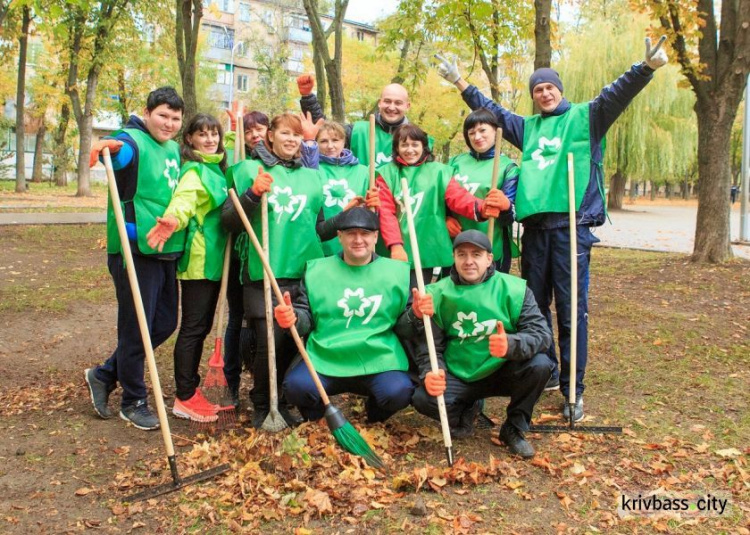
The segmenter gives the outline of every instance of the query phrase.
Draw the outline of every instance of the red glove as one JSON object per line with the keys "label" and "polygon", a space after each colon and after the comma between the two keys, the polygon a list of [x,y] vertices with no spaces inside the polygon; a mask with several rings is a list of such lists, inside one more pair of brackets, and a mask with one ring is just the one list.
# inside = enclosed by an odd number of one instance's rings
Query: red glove
{"label": "red glove", "polygon": [[92,147],[90,153],[89,166],[91,167],[95,166],[98,161],[100,153],[102,152],[104,148],[108,148],[111,154],[115,154],[119,151],[124,142],[113,139],[102,139],[92,144]]}
{"label": "red glove", "polygon": [[431,294],[420,294],[416,288],[412,288],[413,299],[412,304],[412,309],[415,315],[419,319],[423,319],[424,314],[430,317],[434,315],[434,302]]}
{"label": "red glove", "polygon": [[148,246],[161,252],[162,252],[164,245],[176,230],[179,222],[175,216],[171,215],[168,215],[156,218],[157,223],[146,235]]}
{"label": "red glove", "polygon": [[271,185],[273,181],[273,177],[268,173],[264,171],[263,167],[259,166],[258,170],[258,174],[255,179],[251,189],[254,194],[259,197],[263,194],[271,191]]}
{"label": "red glove", "polygon": [[402,245],[397,244],[390,247],[390,255],[391,259],[407,262],[409,261],[407,253]]}
{"label": "red glove", "polygon": [[446,220],[446,226],[448,230],[449,234],[451,238],[455,238],[460,232],[461,234],[462,228],[460,222],[455,218],[447,215]]}
{"label": "red glove", "polygon": [[431,371],[427,373],[424,380],[425,388],[428,394],[434,397],[436,397],[444,393],[446,389],[445,371],[441,369],[436,373]]}
{"label": "red glove", "polygon": [[493,357],[502,358],[507,354],[508,346],[507,334],[505,332],[503,323],[499,321],[497,323],[497,332],[489,336],[489,349],[490,353]]}
{"label": "red glove", "polygon": [[281,328],[288,329],[296,323],[297,319],[296,315],[292,306],[289,292],[285,292],[283,296],[284,298],[284,304],[277,305],[274,309],[274,317]]}
{"label": "red glove", "polygon": [[310,95],[314,86],[315,82],[315,78],[313,75],[305,74],[306,75],[301,75],[296,79],[300,95],[305,96]]}
{"label": "red glove", "polygon": [[377,188],[371,188],[373,189],[368,189],[366,195],[365,199],[365,203],[366,207],[376,211],[380,209],[380,200],[379,193]]}
{"label": "red glove", "polygon": [[233,133],[236,129],[237,123],[237,118],[235,114],[235,113],[228,109],[225,110],[230,119],[230,128]]}

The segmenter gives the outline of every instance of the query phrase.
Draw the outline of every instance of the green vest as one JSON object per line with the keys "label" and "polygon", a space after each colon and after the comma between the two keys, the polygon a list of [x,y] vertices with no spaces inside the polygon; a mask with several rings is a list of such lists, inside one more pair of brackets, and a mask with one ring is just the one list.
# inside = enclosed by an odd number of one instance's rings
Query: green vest
{"label": "green vest", "polygon": [[[323,209],[326,220],[342,212],[344,207],[357,195],[365,196],[369,185],[369,169],[362,165],[337,166],[321,162],[319,168],[321,172],[323,197],[324,197]],[[339,253],[342,248],[337,237],[322,243],[324,254],[329,256]]]}
{"label": "green vest", "polygon": [[575,208],[579,209],[590,179],[591,165],[589,103],[572,105],[569,111],[559,116],[551,116],[543,117],[539,114],[524,118],[524,134],[521,166],[515,203],[516,219],[520,221],[535,214],[551,212],[556,213],[569,213],[568,188],[567,153],[573,153],[575,166]]}
{"label": "green vest", "polygon": [[349,266],[339,255],[308,262],[305,280],[314,327],[308,339],[306,348],[317,371],[321,374],[338,377],[348,377],[373,374],[394,370],[406,371],[409,365],[405,352],[393,329],[401,313],[406,310],[409,293],[409,268],[406,263],[380,257],[365,266]]}
{"label": "green vest", "polygon": [[447,267],[453,264],[452,243],[445,223],[446,213],[445,196],[447,187],[452,175],[452,168],[438,162],[430,162],[414,167],[400,167],[392,163],[383,166],[377,170],[390,189],[397,203],[397,213],[404,242],[404,246],[411,263],[413,260],[410,237],[403,202],[403,195],[401,185],[401,177],[407,178],[412,204],[415,228],[419,242],[419,250],[422,268]]}
{"label": "green vest", "polygon": [[460,379],[469,382],[477,381],[490,375],[497,370],[505,363],[505,359],[493,357],[489,352],[489,336],[497,331],[497,322],[502,320],[506,333],[516,333],[519,319],[525,296],[526,282],[522,279],[514,276],[496,272],[489,280],[477,285],[456,285],[451,278],[445,278],[426,287],[426,291],[433,295],[435,310],[434,321],[444,332],[446,339],[446,346],[443,357],[449,372]]}
{"label": "green vest", "polygon": [[[449,164],[453,167],[455,172],[454,177],[459,184],[479,199],[484,199],[489,191],[491,183],[493,166],[493,159],[478,160],[467,152],[452,158]],[[505,234],[504,229],[496,223],[494,228],[493,245],[493,256],[495,261],[501,261],[503,257]],[[457,218],[463,230],[475,229],[487,234],[488,222],[480,222],[459,215]],[[497,188],[501,189],[505,180],[505,171],[509,165],[514,165],[513,161],[502,153],[500,157]]]}
{"label": "green vest", "polygon": [[[298,279],[302,277],[306,261],[324,256],[316,229],[317,218],[323,204],[323,198],[320,175],[317,170],[302,167],[291,170],[279,164],[268,168],[259,160],[246,160],[233,166],[230,170],[228,183],[235,184],[238,194],[242,195],[252,185],[260,166],[273,177],[271,191],[268,195],[269,229],[269,248],[270,264],[276,278]],[[239,256],[252,281],[263,280],[263,269],[256,251],[247,238],[238,240]],[[261,214],[262,210],[259,206],[252,215],[250,221],[259,241],[262,241]]]}
{"label": "green vest", "polygon": [[[365,166],[369,166],[369,121],[358,121],[352,124],[352,128],[350,140],[350,149],[354,155],[359,159],[360,163]],[[375,165],[380,166],[391,162],[393,151],[393,136],[381,128],[376,124],[375,131],[376,135],[375,148]],[[428,145],[431,150],[434,144],[434,139],[428,135]]]}
{"label": "green vest", "polygon": [[[185,231],[175,232],[165,244],[161,253],[148,246],[146,235],[156,223],[156,218],[162,216],[168,206],[179,180],[180,168],[179,144],[170,140],[160,144],[147,133],[137,129],[127,128],[113,133],[113,137],[124,131],[135,141],[138,151],[138,162],[136,192],[132,200],[122,201],[123,211],[126,203],[132,202],[134,207],[138,250],[141,254],[150,255],[177,253],[184,250],[185,238]],[[107,222],[107,253],[112,254],[121,254],[122,249],[111,201],[108,197]]]}
{"label": "green vest", "polygon": [[185,253],[178,262],[178,273],[185,274],[190,263],[197,261],[199,255],[203,255],[203,269],[202,278],[214,281],[220,281],[222,276],[224,251],[228,235],[221,225],[221,211],[223,204],[227,197],[226,179],[218,164],[214,163],[202,163],[192,161],[184,163],[181,170],[181,177],[191,169],[196,171],[210,199],[210,207],[200,224],[197,216],[192,217],[188,223]]}

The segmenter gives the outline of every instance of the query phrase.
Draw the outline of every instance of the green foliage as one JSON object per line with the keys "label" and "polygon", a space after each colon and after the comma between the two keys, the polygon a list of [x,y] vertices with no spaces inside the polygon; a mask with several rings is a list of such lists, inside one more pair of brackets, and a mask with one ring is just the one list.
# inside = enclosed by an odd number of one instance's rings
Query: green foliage
{"label": "green foliage", "polygon": [[253,109],[263,110],[268,116],[272,117],[289,109],[293,106],[290,90],[290,77],[286,70],[286,65],[290,56],[288,45],[282,43],[272,47],[259,38],[249,40],[249,47],[258,70],[258,79],[249,99],[252,103]]}

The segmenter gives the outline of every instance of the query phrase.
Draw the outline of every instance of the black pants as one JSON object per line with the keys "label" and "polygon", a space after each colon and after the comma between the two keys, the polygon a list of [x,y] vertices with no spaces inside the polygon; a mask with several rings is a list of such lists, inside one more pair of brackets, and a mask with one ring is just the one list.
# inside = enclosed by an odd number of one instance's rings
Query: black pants
{"label": "black pants", "polygon": [[[120,254],[109,254],[108,259],[108,267],[114,283],[118,305],[117,330],[117,346],[112,355],[101,365],[95,369],[95,376],[113,391],[118,381],[123,389],[122,406],[126,407],[147,397],[144,375],[145,354],[140,330],[128,277],[123,259]],[[156,348],[169,338],[176,328],[178,295],[176,276],[176,261],[167,261],[134,254],[134,265],[145,311],[152,347]]]}
{"label": "black pants", "polygon": [[[464,381],[446,372],[446,389],[444,397],[450,427],[458,427],[461,414],[478,400],[496,396],[510,397],[510,402],[507,408],[507,421],[521,431],[527,431],[530,424],[534,406],[540,397],[551,374],[552,366],[546,354],[538,354],[528,361],[508,361],[498,370],[486,378],[470,383]],[[412,402],[417,411],[438,421],[439,415],[436,398],[427,394],[423,384],[415,390]]]}
{"label": "black pants", "polygon": [[[243,285],[244,307],[247,321],[255,329],[256,341],[256,354],[253,364],[254,387],[250,393],[250,398],[256,411],[266,411],[270,406],[270,389],[268,359],[268,345],[267,326],[265,316],[265,304],[262,283],[256,282]],[[292,337],[288,331],[280,328],[274,319],[273,326],[276,364],[277,388],[280,395],[284,376],[297,352],[296,346]],[[282,292],[289,291],[293,302],[299,291],[299,280],[291,281],[282,279],[278,281]],[[272,306],[276,306],[277,300],[272,295]],[[285,399],[280,398],[279,405],[286,405]]]}
{"label": "black pants", "polygon": [[199,368],[205,340],[211,331],[220,289],[220,281],[201,280],[181,280],[181,302],[182,310],[181,323],[174,350],[174,372],[176,387],[176,397],[182,401],[190,399],[194,394],[196,389],[200,384]]}

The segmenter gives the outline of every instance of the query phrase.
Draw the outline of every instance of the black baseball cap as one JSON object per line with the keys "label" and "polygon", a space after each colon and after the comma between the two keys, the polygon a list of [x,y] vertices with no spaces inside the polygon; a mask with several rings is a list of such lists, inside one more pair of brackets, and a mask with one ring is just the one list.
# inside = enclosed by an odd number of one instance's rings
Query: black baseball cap
{"label": "black baseball cap", "polygon": [[372,231],[377,231],[379,228],[379,220],[378,215],[366,208],[360,207],[355,207],[340,213],[337,217],[337,230],[344,230],[356,228]]}
{"label": "black baseball cap", "polygon": [[492,247],[486,234],[474,229],[470,229],[462,232],[455,237],[453,244],[454,251],[459,246],[463,244],[471,244],[490,253],[492,252]]}

